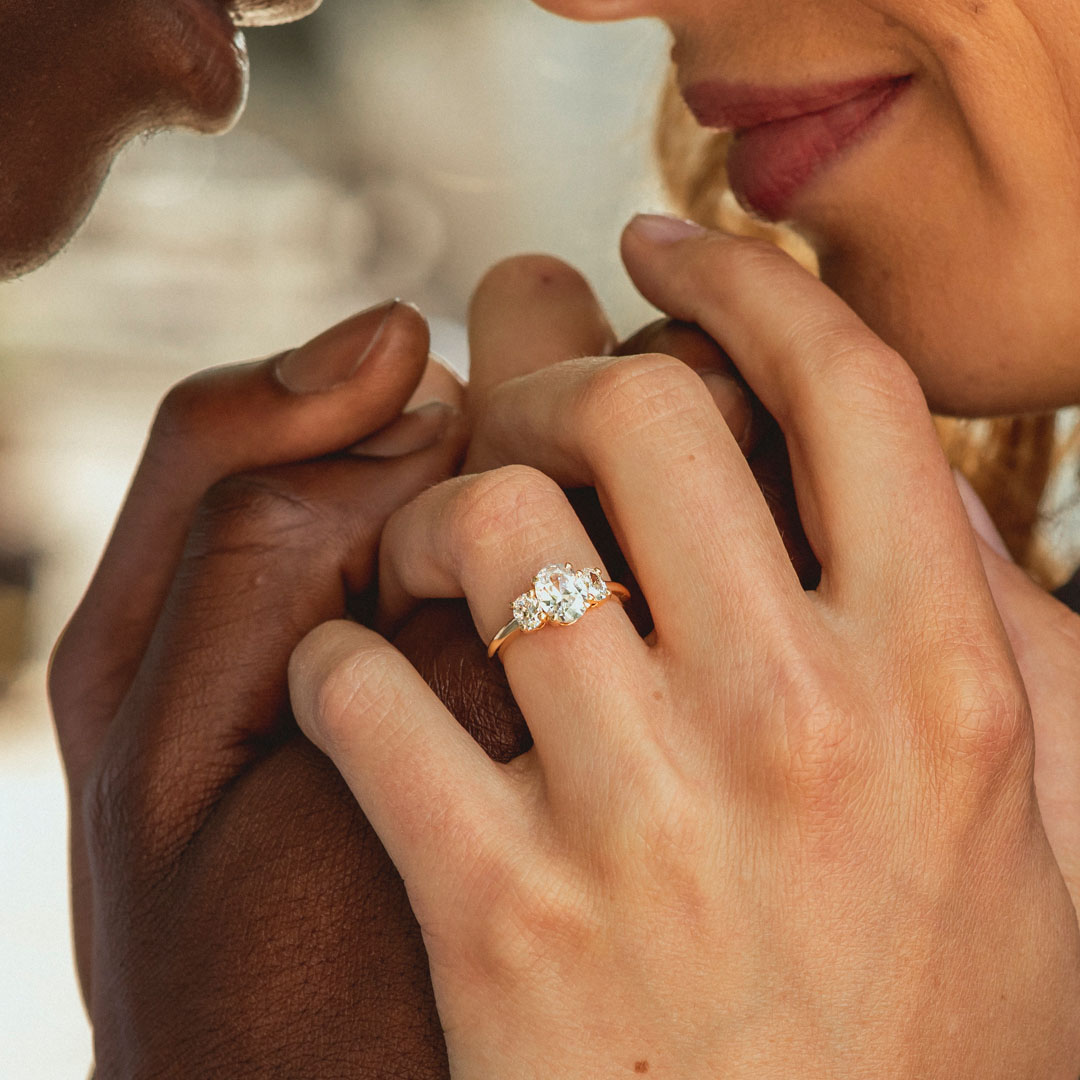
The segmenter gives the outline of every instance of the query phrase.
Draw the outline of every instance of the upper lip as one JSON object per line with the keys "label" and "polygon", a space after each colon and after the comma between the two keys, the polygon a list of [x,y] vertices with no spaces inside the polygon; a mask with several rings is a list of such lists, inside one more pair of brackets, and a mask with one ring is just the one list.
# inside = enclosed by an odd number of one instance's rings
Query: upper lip
{"label": "upper lip", "polygon": [[738,132],[766,124],[824,111],[851,100],[877,87],[901,80],[907,76],[881,74],[842,82],[822,83],[794,88],[754,86],[750,84],[710,80],[695,83],[683,89],[683,98],[701,126]]}

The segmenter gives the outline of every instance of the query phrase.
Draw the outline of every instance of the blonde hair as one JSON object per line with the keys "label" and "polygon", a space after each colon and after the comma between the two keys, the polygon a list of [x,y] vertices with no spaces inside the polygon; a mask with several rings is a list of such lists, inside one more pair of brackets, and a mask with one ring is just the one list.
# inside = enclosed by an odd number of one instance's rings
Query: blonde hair
{"label": "blonde hair", "polygon": [[[973,420],[935,416],[935,421],[944,450],[951,464],[966,476],[986,506],[1014,558],[1044,588],[1054,588],[1072,575],[1074,553],[1060,550],[1047,536],[1055,515],[1045,510],[1055,479],[1080,448],[1080,424],[1064,432],[1055,412]],[[817,267],[813,251],[792,231],[757,221],[742,211],[732,196],[726,180],[726,162],[731,136],[702,129],[693,119],[680,95],[672,72],[663,91],[655,135],[655,147],[667,193],[678,212],[701,223],[737,234],[761,237],[777,244],[815,272]]]}

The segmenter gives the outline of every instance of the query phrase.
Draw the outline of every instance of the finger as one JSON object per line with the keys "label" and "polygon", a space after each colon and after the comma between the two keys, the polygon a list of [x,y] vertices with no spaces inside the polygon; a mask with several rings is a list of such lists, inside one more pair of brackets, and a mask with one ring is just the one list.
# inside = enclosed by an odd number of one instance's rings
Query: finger
{"label": "finger", "polygon": [[54,652],[49,685],[65,760],[77,771],[93,750],[136,670],[182,551],[191,517],[206,490],[223,477],[257,468],[335,453],[392,422],[420,379],[428,353],[428,330],[423,318],[409,306],[395,303],[377,308],[342,323],[300,349],[273,360],[209,370],[182,382],[167,396],[158,413],[146,449],[104,555],[85,596]]}
{"label": "finger", "polygon": [[738,444],[749,457],[757,445],[768,417],[756,396],[752,393],[728,355],[696,325],[664,317],[651,323],[615,348],[614,356],[629,356],[650,353],[661,353],[678,359],[706,378],[706,383]]}
{"label": "finger", "polygon": [[463,412],[465,407],[465,383],[451,368],[446,360],[434,353],[430,353],[422,376],[405,406],[406,410],[415,410],[433,403],[448,404]]}
{"label": "finger", "polygon": [[728,355],[698,326],[664,317],[651,324],[617,347],[614,355],[623,356],[655,352],[673,356],[699,372],[713,372],[730,378],[706,379],[706,383],[738,443],[746,456],[804,588],[816,588],[820,578],[820,568],[808,544],[799,519],[791,483],[790,464],[782,432],[740,374]]}
{"label": "finger", "polygon": [[558,259],[541,255],[528,255],[508,259],[496,265],[485,276],[472,297],[469,313],[470,376],[468,393],[470,418],[474,419],[483,412],[489,393],[503,382],[575,356],[602,355],[610,351],[615,341],[610,325],[589,284],[579,272]]}
{"label": "finger", "polygon": [[[473,430],[472,457],[483,466],[514,460],[540,470],[564,486],[593,485],[649,605],[660,640],[690,646],[708,626],[739,625],[746,612],[760,607],[764,589],[785,591],[794,604],[803,592],[751,470],[701,376],[671,357],[650,354],[626,358],[590,358],[568,361],[502,385],[490,398],[489,408]],[[705,375],[728,383],[726,375]]]}
{"label": "finger", "polygon": [[[589,538],[557,484],[534,470],[512,467],[493,472],[457,478],[429,490],[397,512],[386,525],[380,548],[380,625],[391,628],[423,598],[466,597],[481,639],[487,644],[511,618],[511,601],[529,590],[532,578],[543,566],[571,564],[575,569],[604,568]],[[634,737],[620,718],[626,712],[618,704],[647,678],[651,665],[649,648],[641,641],[617,599],[586,611],[584,598],[574,595],[578,610],[562,617],[581,616],[572,626],[548,626],[508,641],[500,653],[511,689],[530,727],[542,759],[583,762],[582,743],[617,742]],[[580,716],[591,718],[589,726],[577,722]],[[588,671],[603,672],[603,678],[589,677]]]}
{"label": "finger", "polygon": [[[600,355],[609,351],[613,333],[586,279],[566,264],[546,256],[524,256],[501,263],[488,273],[473,298],[470,326],[473,374],[470,389],[472,423],[480,425],[499,400],[497,390],[503,384],[576,356]],[[706,375],[706,383],[745,451],[751,447],[754,433],[749,423],[751,411],[734,366],[714,342],[697,328],[662,320],[645,328],[616,350],[621,355],[645,351],[665,352]],[[633,576],[597,501],[584,491],[573,493],[574,505],[604,560],[625,581]],[[480,444],[471,446],[463,471],[476,472],[514,463],[531,464],[532,460],[504,446],[499,454],[486,453]],[[565,487],[590,487],[594,481],[590,475],[574,475],[568,461],[560,472]],[[637,624],[647,630],[652,620],[636,589],[631,610]]]}
{"label": "finger", "polygon": [[303,732],[334,761],[403,877],[417,918],[424,924],[428,899],[445,894],[445,879],[460,872],[460,852],[468,851],[470,868],[482,867],[495,837],[505,844],[506,830],[517,816],[510,811],[510,792],[498,767],[447,711],[405,658],[375,633],[349,622],[328,622],[309,634],[294,652],[288,671],[294,710]]}
{"label": "finger", "polygon": [[1080,759],[1080,718],[1074,698],[1061,692],[1062,673],[1074,671],[1080,652],[1080,617],[1034,583],[1023,569],[1015,564],[978,495],[964,476],[955,472],[956,482],[977,538],[985,573],[1027,691],[1034,723],[1035,741],[1034,781],[1044,827],[1078,912],[1080,908]]}
{"label": "finger", "polygon": [[442,438],[448,423],[461,414],[455,407],[442,401],[431,401],[426,404],[408,410],[389,426],[349,448],[348,454],[356,457],[376,459],[393,459],[426,449]]}
{"label": "finger", "polygon": [[165,605],[138,672],[107,736],[101,759],[107,769],[121,768],[149,798],[135,813],[156,835],[181,838],[216,799],[221,789],[290,730],[285,675],[289,655],[303,635],[323,621],[345,616],[351,599],[371,586],[379,535],[387,516],[407,499],[448,475],[465,439],[463,422],[433,449],[389,462],[342,459],[251,473],[219,482],[203,500]]}
{"label": "finger", "polygon": [[882,582],[889,582],[891,595],[911,602],[924,618],[934,620],[955,613],[958,589],[971,598],[962,615],[985,624],[991,605],[971,532],[918,381],[909,366],[868,329],[834,293],[785,254],[767,244],[727,236],[663,218],[637,218],[623,234],[623,256],[634,282],[647,298],[673,316],[698,323],[730,353],[746,379],[785,432],[802,523],[823,568],[822,588],[837,604],[882,605]]}

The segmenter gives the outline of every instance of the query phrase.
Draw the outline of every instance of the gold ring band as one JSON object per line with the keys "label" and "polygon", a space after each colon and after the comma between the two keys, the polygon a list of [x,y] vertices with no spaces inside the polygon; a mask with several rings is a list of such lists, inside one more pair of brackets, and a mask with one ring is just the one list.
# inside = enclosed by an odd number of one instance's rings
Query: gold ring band
{"label": "gold ring band", "polygon": [[623,585],[606,580],[599,569],[592,568],[575,572],[570,563],[546,565],[533,577],[533,588],[518,597],[511,606],[513,617],[493,638],[488,647],[488,658],[493,658],[508,641],[520,633],[534,633],[548,625],[565,626],[573,625],[590,610],[614,597],[624,604],[630,599],[630,593]]}

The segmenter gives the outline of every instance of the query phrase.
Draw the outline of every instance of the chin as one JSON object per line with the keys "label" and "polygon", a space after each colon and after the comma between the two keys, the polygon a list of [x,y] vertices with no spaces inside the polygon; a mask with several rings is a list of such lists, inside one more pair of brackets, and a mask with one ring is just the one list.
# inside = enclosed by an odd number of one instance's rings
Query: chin
{"label": "chin", "polygon": [[[204,133],[220,133],[232,127],[244,108],[248,83],[248,62],[244,40],[223,9],[194,0],[94,0],[92,17],[73,21],[68,10],[71,0],[44,0],[32,20],[5,25],[5,15],[0,18],[0,163],[0,280],[27,274],[62,249],[88,214],[117,154],[128,141],[143,133],[182,127]],[[286,5],[274,4],[270,10],[281,14]],[[5,40],[4,28],[16,35]],[[313,4],[294,5],[297,11]]]}
{"label": "chin", "polygon": [[930,409],[940,415],[975,418],[1051,411],[1080,403],[1080,357],[1077,346],[1080,330],[1073,306],[1048,304],[1047,297],[1031,297],[1032,303],[1024,304],[1019,286],[1000,281],[985,282],[974,275],[951,275],[924,262],[909,277],[900,266],[885,267],[870,258],[863,263],[858,260],[823,261],[820,275],[884,341],[902,355],[918,376]]}

